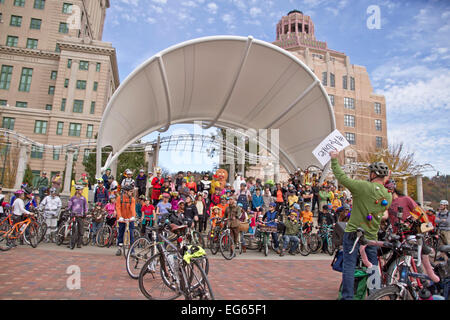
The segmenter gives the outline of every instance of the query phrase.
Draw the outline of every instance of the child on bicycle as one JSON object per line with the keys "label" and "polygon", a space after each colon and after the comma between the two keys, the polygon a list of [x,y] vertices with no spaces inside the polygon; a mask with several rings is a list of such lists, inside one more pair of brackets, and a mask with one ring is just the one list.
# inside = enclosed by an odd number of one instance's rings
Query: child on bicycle
{"label": "child on bicycle", "polygon": [[97,202],[95,207],[91,215],[86,216],[88,217],[92,217],[92,228],[91,232],[92,240],[91,244],[94,245],[96,244],[96,235],[102,224],[106,215],[106,211],[103,206],[102,202]]}
{"label": "child on bicycle", "polygon": [[116,200],[116,196],[113,194],[112,193],[109,197],[109,202],[105,207],[106,215],[106,219],[105,221],[112,229],[114,225],[116,220],[116,206],[115,202]]}

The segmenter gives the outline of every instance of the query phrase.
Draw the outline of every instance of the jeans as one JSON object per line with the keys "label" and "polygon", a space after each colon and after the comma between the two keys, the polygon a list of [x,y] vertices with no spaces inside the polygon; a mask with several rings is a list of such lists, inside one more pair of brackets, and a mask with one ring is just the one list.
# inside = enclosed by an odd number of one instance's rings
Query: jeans
{"label": "jeans", "polygon": [[299,243],[299,239],[297,236],[293,235],[284,235],[283,238],[283,243],[284,241],[283,248],[285,250],[287,250],[289,246],[289,245],[292,241],[292,246],[291,246],[289,251],[293,253],[294,253],[294,250],[298,247]]}
{"label": "jeans", "polygon": [[98,231],[101,227],[103,224],[103,222],[97,222],[93,221],[92,226],[92,237],[94,238],[92,238],[95,243],[96,240],[96,235]]}
{"label": "jeans", "polygon": [[279,248],[278,233],[276,232],[272,232],[271,235],[272,235],[272,239],[274,243],[274,248],[277,249]]}
{"label": "jeans", "polygon": [[[352,300],[354,296],[354,276],[357,260],[359,253],[359,242],[355,247],[355,248],[351,255],[350,252],[352,248],[356,237],[356,232],[349,233],[345,231],[343,239],[343,264],[342,287],[342,300]],[[366,252],[368,259],[374,266],[378,266],[377,251],[377,247],[371,246],[366,246]]]}
{"label": "jeans", "polygon": [[[118,241],[118,245],[123,244],[124,235],[126,228],[126,223],[119,222],[119,228]],[[134,222],[130,222],[129,224],[130,242],[129,244],[131,245],[133,243],[134,239],[133,233],[134,229]]]}

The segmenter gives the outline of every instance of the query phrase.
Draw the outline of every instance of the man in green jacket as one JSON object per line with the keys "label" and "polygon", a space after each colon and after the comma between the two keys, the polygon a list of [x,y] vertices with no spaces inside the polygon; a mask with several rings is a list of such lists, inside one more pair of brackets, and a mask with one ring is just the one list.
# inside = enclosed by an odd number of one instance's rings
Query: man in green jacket
{"label": "man in green jacket", "polygon": [[39,201],[42,202],[46,195],[47,190],[49,185],[49,181],[47,177],[47,173],[43,171],[42,175],[37,182],[37,184],[36,186],[39,192]]}
{"label": "man in green jacket", "polygon": [[[335,176],[339,183],[347,188],[352,193],[353,201],[352,213],[346,227],[343,239],[343,268],[342,291],[342,300],[353,300],[354,292],[354,275],[359,249],[359,243],[350,255],[350,252],[356,239],[356,230],[361,227],[365,232],[365,238],[368,240],[377,240],[377,236],[381,221],[388,218],[387,210],[391,204],[392,200],[392,196],[384,186],[390,177],[390,171],[387,165],[381,162],[372,163],[369,167],[369,181],[353,180],[346,175],[341,168],[338,161],[338,152],[334,151],[330,152],[331,162],[331,167]],[[369,260],[374,266],[378,266],[377,253],[377,247],[367,246],[366,251]]]}
{"label": "man in green jacket", "polygon": [[291,212],[288,219],[285,223],[286,228],[285,233],[283,237],[283,244],[284,242],[283,248],[280,254],[280,256],[284,256],[285,251],[288,249],[290,243],[292,242],[292,244],[289,250],[289,254],[291,255],[295,255],[295,251],[299,243],[299,239],[298,237],[300,226],[297,220],[297,215],[295,212]]}

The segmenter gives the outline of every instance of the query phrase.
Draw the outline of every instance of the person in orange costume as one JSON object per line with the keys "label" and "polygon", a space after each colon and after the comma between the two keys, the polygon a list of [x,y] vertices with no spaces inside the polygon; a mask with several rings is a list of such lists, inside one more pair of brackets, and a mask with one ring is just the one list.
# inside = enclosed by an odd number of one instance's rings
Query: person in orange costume
{"label": "person in orange costume", "polygon": [[130,244],[134,241],[133,233],[134,227],[134,223],[136,215],[135,207],[136,205],[135,200],[133,196],[134,190],[131,186],[127,185],[123,187],[124,191],[122,195],[118,195],[116,199],[116,207],[117,217],[119,225],[118,242],[119,249],[115,254],[120,257],[123,244],[124,235],[126,227],[126,222],[129,222]]}

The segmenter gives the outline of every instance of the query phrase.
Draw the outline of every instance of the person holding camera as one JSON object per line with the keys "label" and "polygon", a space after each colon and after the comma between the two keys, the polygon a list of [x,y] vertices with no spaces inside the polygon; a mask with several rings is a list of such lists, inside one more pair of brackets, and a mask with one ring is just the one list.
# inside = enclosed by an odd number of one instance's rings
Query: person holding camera
{"label": "person holding camera", "polygon": [[300,225],[297,220],[297,215],[295,212],[291,212],[288,218],[285,223],[285,227],[286,227],[284,236],[283,237],[283,248],[280,254],[280,256],[284,256],[286,250],[289,248],[289,254],[291,255],[295,255],[295,251],[299,244],[299,240],[298,236],[300,228]]}

